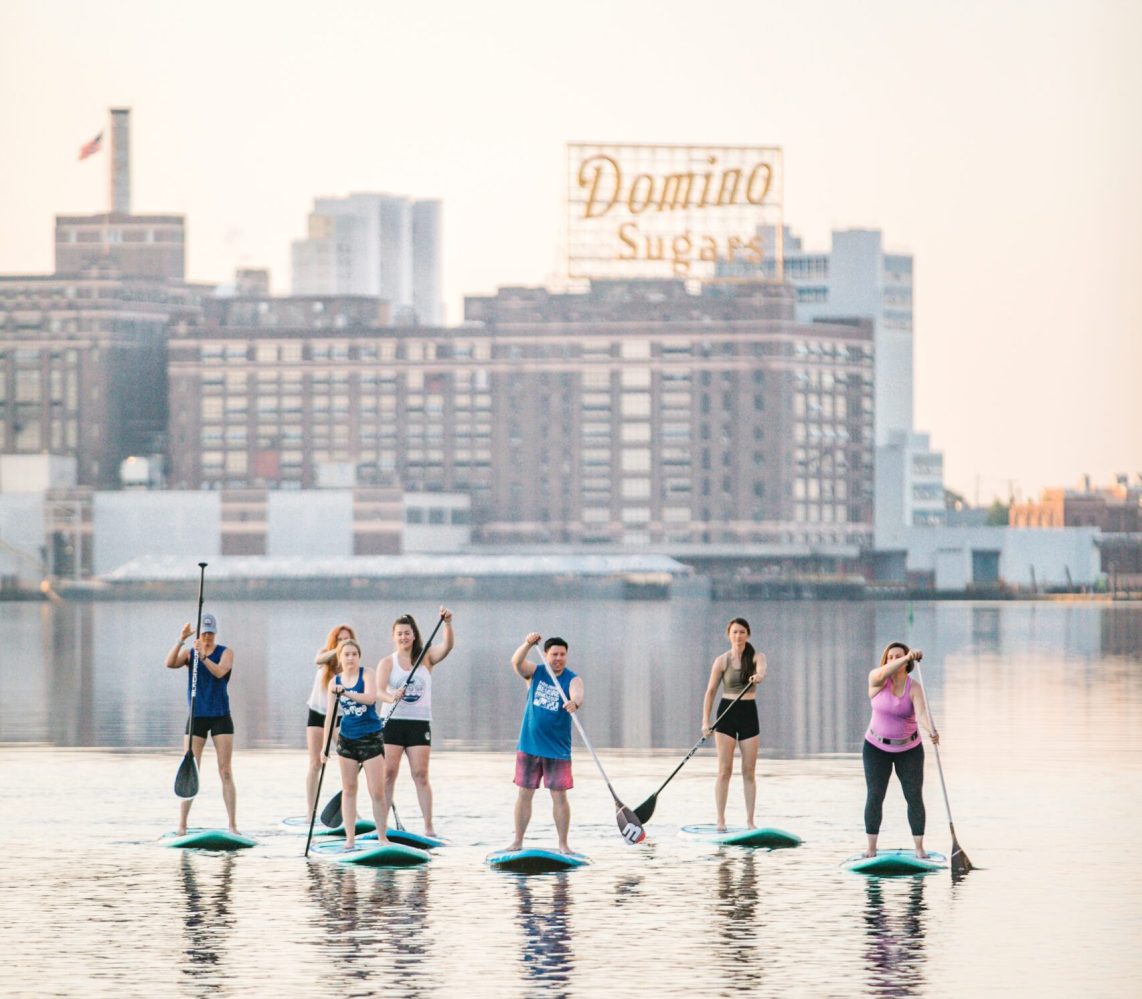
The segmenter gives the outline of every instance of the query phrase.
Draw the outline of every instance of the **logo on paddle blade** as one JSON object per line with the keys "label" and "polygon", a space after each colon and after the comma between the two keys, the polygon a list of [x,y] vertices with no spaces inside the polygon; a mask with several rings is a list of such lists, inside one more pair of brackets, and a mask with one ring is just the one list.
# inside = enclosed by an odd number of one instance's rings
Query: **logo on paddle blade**
{"label": "logo on paddle blade", "polygon": [[622,836],[630,845],[634,845],[642,841],[646,835],[645,831],[640,825],[628,821],[620,830]]}

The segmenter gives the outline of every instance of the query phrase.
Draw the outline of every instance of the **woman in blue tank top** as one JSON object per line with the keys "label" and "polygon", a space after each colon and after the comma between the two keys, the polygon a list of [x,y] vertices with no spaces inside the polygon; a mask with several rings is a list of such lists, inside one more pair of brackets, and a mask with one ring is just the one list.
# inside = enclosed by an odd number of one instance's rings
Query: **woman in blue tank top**
{"label": "woman in blue tank top", "polygon": [[[356,802],[359,767],[364,770],[379,844],[387,845],[386,826],[387,800],[385,790],[384,750],[381,722],[375,707],[378,697],[389,704],[400,696],[378,695],[375,674],[361,667],[361,649],[354,639],[346,639],[338,645],[338,662],[342,671],[329,682],[323,746],[328,744],[335,713],[341,718],[337,748],[342,784],[342,817],[345,830],[345,850],[354,850],[357,813]],[[323,751],[322,762],[328,758]]]}

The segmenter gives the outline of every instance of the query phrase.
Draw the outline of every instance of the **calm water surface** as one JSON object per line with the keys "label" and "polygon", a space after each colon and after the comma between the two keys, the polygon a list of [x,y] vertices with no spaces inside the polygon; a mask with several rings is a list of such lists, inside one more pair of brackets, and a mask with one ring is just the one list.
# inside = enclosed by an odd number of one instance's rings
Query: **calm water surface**
{"label": "calm water surface", "polygon": [[[234,704],[240,825],[260,846],[237,855],[184,853],[157,844],[178,813],[171,790],[185,710],[180,677],[160,661],[193,607],[141,602],[80,607],[0,606],[0,835],[0,993],[7,995],[593,996],[606,994],[876,996],[1053,995],[1136,996],[1142,969],[1142,866],[1134,844],[1142,807],[1142,606],[917,604],[911,624],[904,606],[880,604],[730,605],[675,599],[665,602],[456,603],[457,649],[437,672],[434,770],[438,827],[455,843],[420,870],[377,872],[300,859],[305,838],[281,828],[280,818],[303,811],[303,713],[313,652],[331,625],[347,619],[359,629],[369,662],[388,652],[387,624],[404,609],[431,625],[435,608],[321,603],[232,603],[218,608],[221,641],[235,647]],[[677,839],[679,825],[712,820],[713,753],[703,749],[659,799],[648,846],[625,847],[612,821],[609,794],[578,743],[571,843],[595,862],[572,874],[524,878],[490,872],[482,858],[511,838],[512,755],[523,691],[506,661],[527,630],[565,634],[589,695],[582,719],[621,798],[634,806],[655,788],[694,742],[705,675],[730,615],[748,616],[771,668],[761,692],[760,818],[806,839],[800,849],[769,853],[703,847]],[[879,882],[844,873],[837,864],[862,846],[860,740],[868,714],[863,678],[884,643],[900,636],[921,647],[959,839],[980,870],[954,886],[947,874]],[[225,824],[216,773],[208,747],[192,822]],[[928,752],[928,845],[947,851],[949,837],[934,755]],[[908,844],[903,801],[894,783],[886,803],[882,845]],[[540,791],[529,841],[554,842],[548,800]],[[418,829],[414,794],[405,774],[396,794],[405,824]],[[729,818],[741,819],[740,785],[734,780]]]}

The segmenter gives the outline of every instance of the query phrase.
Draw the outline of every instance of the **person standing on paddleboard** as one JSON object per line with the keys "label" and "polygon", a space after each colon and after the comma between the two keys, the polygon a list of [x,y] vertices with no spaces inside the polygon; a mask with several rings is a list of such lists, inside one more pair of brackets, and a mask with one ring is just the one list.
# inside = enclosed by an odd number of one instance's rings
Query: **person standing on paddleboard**
{"label": "person standing on paddleboard", "polygon": [[[748,639],[751,633],[749,623],[741,617],[731,620],[726,629],[731,648],[713,661],[704,698],[701,725],[704,737],[714,733],[718,760],[718,771],[715,784],[715,797],[718,831],[726,831],[725,814],[732,771],[735,745],[740,746],[742,778],[748,829],[755,829],[756,763],[760,739],[755,687],[765,678],[768,663],[764,654],[758,654]],[[723,695],[718,706],[716,725],[711,729],[710,720],[713,703],[720,684]]]}
{"label": "person standing on paddleboard", "polygon": [[[424,650],[419,630],[412,615],[406,614],[397,618],[391,630],[395,651],[381,660],[377,667],[377,688],[394,694],[403,688],[403,696],[397,718],[390,717],[397,704],[386,704],[382,711],[386,752],[386,797],[392,801],[402,756],[407,755],[424,823],[425,836],[436,837],[432,808],[432,793],[428,773],[431,748],[431,708],[433,668],[447,656],[455,644],[451,611],[442,606],[439,613],[443,623],[443,643]],[[414,676],[411,671],[419,658]]]}
{"label": "person standing on paddleboard", "polygon": [[329,633],[325,644],[315,657],[316,670],[313,686],[307,702],[308,714],[306,728],[306,736],[308,755],[308,768],[306,782],[307,803],[306,816],[313,812],[321,761],[329,682],[341,671],[337,658],[337,649],[340,642],[349,639],[356,640],[355,631],[348,625],[335,626]]}
{"label": "person standing on paddleboard", "polygon": [[924,768],[924,750],[920,737],[918,721],[928,733],[934,745],[939,743],[939,737],[929,714],[923,687],[912,680],[910,674],[923,655],[921,649],[911,650],[903,642],[892,642],[884,649],[878,667],[869,672],[868,691],[873,714],[861,749],[867,790],[864,818],[868,843],[866,857],[875,857],[885,795],[894,768],[900,781],[907,804],[907,816],[918,859],[927,857],[922,843],[926,822],[926,813],[922,795]]}
{"label": "person standing on paddleboard", "polygon": [[[378,697],[387,703],[400,698],[401,694],[379,696],[373,671],[362,668],[360,646],[354,638],[339,642],[337,653],[340,674],[329,680],[323,746],[328,744],[336,706],[340,714],[340,729],[337,746],[342,784],[342,815],[345,832],[345,851],[355,848],[358,765],[364,769],[379,846],[387,845],[386,826],[387,801],[385,793],[384,748],[381,722],[375,708]],[[322,762],[327,759],[323,751]]]}
{"label": "person standing on paddleboard", "polygon": [[[171,669],[189,668],[187,689],[188,705],[194,684],[192,673],[197,652],[197,686],[194,690],[193,731],[186,731],[184,742],[184,754],[189,746],[200,771],[202,753],[208,734],[213,740],[230,832],[240,836],[236,823],[236,789],[232,769],[234,727],[228,697],[228,686],[232,673],[234,657],[231,649],[216,643],[217,619],[211,612],[201,616],[200,635],[191,649],[183,649],[184,644],[195,631],[189,622],[182,627],[178,641],[167,654],[165,666]],[[188,816],[194,797],[180,799],[178,835],[186,835]]]}
{"label": "person standing on paddleboard", "polygon": [[[569,854],[573,852],[568,843],[570,808],[567,792],[573,787],[571,756],[571,714],[582,706],[585,694],[583,680],[567,667],[568,644],[563,638],[549,637],[542,648],[547,669],[526,660],[530,651],[540,640],[540,634],[533,632],[528,635],[512,657],[512,668],[529,685],[518,743],[514,781],[519,789],[514,813],[515,835],[509,851],[522,849],[523,839],[531,817],[534,793],[541,781],[550,792],[559,851]],[[552,677],[558,682],[567,698],[566,704],[552,684]]]}

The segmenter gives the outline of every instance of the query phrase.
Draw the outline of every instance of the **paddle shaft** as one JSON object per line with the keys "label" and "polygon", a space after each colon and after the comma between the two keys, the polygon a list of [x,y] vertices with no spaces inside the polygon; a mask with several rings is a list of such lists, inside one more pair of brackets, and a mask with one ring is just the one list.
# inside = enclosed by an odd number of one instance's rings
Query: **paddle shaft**
{"label": "paddle shaft", "polygon": [[303,857],[307,857],[313,833],[317,812],[317,803],[319,799],[321,786],[336,724],[339,699],[334,697],[333,715],[326,738],[322,764],[320,769],[308,833]]}
{"label": "paddle shaft", "polygon": [[207,562],[199,562],[200,580],[198,596],[195,636],[195,645],[192,649],[190,658],[191,678],[191,688],[188,721],[186,730],[187,740],[187,749],[176,776],[175,785],[176,795],[186,798],[196,797],[198,790],[198,775],[193,753],[193,725],[196,697],[199,660],[197,646],[201,631],[201,624],[204,599],[204,578]]}
{"label": "paddle shaft", "polygon": [[[952,851],[949,860],[949,867],[953,877],[957,876],[957,871],[961,874],[965,874],[972,869],[972,864],[957,840],[939,750],[937,742],[932,743],[935,750],[938,770],[952,841]],[[924,695],[928,710],[928,714],[934,728],[937,729],[925,688]],[[924,688],[919,662],[916,665],[917,678]],[[960,858],[958,864],[956,857]]]}
{"label": "paddle shaft", "polygon": [[[584,744],[593,758],[616,805],[620,808],[626,807],[618,797],[611,784],[575,712],[569,712],[570,716],[576,727]],[[551,679],[565,706],[571,702],[543,657],[541,656],[541,664]]]}
{"label": "paddle shaft", "polygon": [[[428,639],[423,645],[419,654],[413,663],[408,676],[399,689],[403,691],[408,686],[421,663],[444,620],[443,614],[441,615]],[[321,814],[323,824],[331,827],[335,825],[334,819],[340,812],[341,790],[329,801]],[[394,703],[387,717],[382,720],[382,733],[385,722],[390,719],[400,702],[399,700]],[[398,828],[401,828],[398,819]]]}

